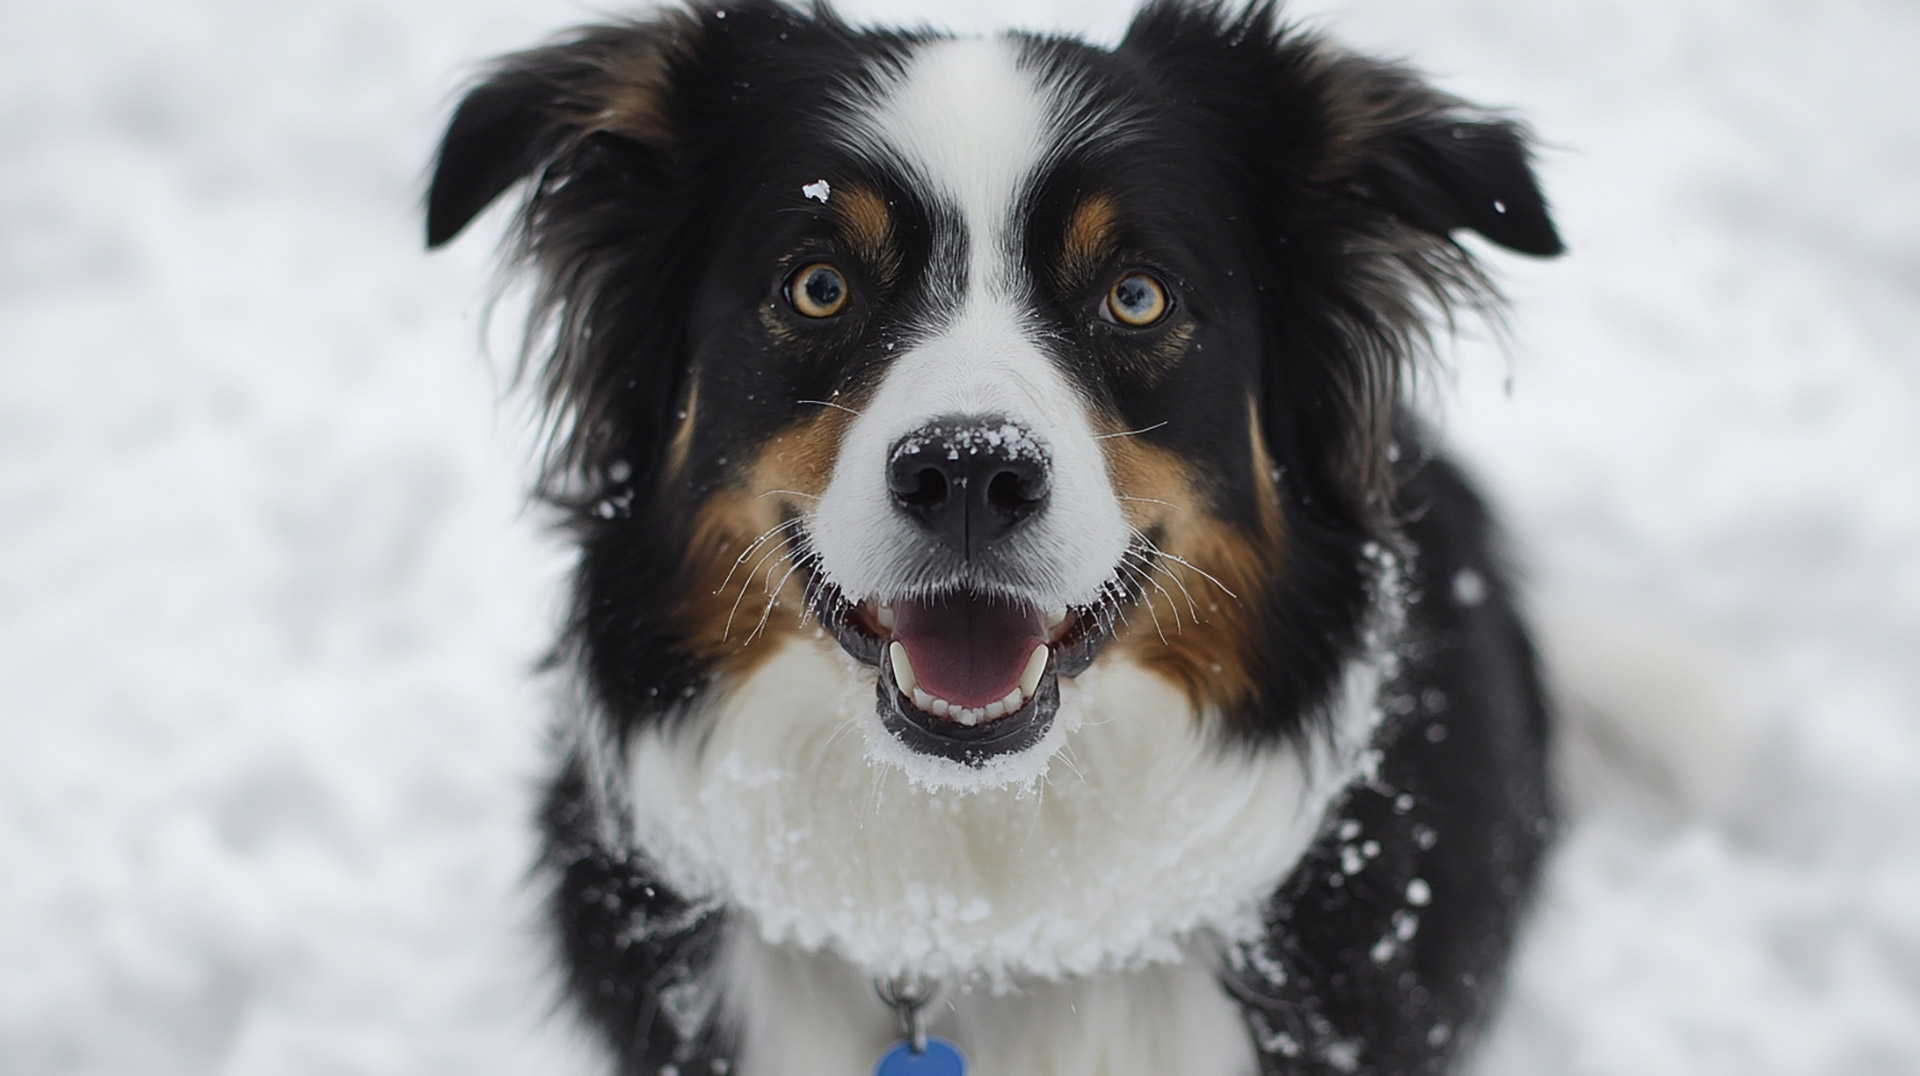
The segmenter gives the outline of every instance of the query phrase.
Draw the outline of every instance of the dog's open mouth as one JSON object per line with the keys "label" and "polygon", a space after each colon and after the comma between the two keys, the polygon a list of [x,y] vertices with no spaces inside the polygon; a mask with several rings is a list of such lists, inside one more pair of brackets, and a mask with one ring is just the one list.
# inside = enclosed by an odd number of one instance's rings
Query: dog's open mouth
{"label": "dog's open mouth", "polygon": [[1088,668],[1107,636],[1096,609],[1044,608],[1018,597],[956,588],[924,597],[852,604],[824,580],[816,586],[816,613],[850,655],[879,669],[878,712],[887,730],[911,750],[975,766],[1035,746],[1051,728],[1059,703],[1059,682]]}

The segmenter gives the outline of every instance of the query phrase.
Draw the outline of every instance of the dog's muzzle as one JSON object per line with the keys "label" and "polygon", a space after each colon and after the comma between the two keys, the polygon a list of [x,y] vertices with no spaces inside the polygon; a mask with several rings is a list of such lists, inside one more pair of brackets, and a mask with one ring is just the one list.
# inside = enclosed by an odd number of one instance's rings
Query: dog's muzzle
{"label": "dog's muzzle", "polygon": [[1051,451],[1029,427],[999,416],[942,416],[900,437],[890,448],[885,474],[891,504],[925,545],[923,578],[904,580],[897,597],[851,606],[826,586],[817,602],[820,616],[850,654],[879,668],[878,713],[889,733],[917,752],[977,766],[1036,745],[1050,729],[1059,704],[1059,678],[1076,675],[1090,664],[1104,635],[1091,611],[1044,604],[1022,582],[1023,536],[1047,512],[1053,483]]}

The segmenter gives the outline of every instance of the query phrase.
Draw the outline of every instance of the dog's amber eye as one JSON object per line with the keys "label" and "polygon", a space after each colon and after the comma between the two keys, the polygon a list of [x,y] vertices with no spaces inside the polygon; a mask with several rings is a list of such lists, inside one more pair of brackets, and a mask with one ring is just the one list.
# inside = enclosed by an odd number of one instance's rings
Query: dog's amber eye
{"label": "dog's amber eye", "polygon": [[831,265],[824,263],[811,263],[801,267],[789,280],[787,290],[789,302],[798,313],[810,318],[827,318],[841,313],[850,302],[850,288],[844,276]]}
{"label": "dog's amber eye", "polygon": [[1134,270],[1122,276],[1114,284],[1106,297],[1106,310],[1113,320],[1136,329],[1150,326],[1163,318],[1170,306],[1166,289],[1154,276]]}

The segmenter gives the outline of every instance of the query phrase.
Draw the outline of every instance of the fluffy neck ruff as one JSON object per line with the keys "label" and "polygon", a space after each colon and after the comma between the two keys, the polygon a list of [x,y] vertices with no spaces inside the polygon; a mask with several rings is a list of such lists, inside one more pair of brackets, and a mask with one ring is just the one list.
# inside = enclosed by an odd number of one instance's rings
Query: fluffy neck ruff
{"label": "fluffy neck ruff", "polygon": [[1181,962],[1200,931],[1235,939],[1257,929],[1256,905],[1285,878],[1317,830],[1329,802],[1364,764],[1382,662],[1355,661],[1337,700],[1333,731],[1307,747],[1223,748],[1206,735],[1182,694],[1149,671],[1105,662],[1063,688],[1063,735],[1041,748],[1030,773],[964,791],[912,779],[873,714],[873,675],[819,645],[795,641],[675,730],[651,729],[633,743],[627,769],[635,837],[669,883],[693,899],[716,900],[745,913],[765,944],[826,952],[876,975],[916,972],[1004,987],[1020,981],[1055,980]]}

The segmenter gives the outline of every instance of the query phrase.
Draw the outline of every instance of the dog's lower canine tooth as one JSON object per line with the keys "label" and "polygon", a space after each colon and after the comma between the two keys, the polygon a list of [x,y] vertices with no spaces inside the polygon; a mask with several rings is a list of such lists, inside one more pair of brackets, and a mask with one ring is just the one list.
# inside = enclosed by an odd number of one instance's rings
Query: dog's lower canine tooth
{"label": "dog's lower canine tooth", "polygon": [[1035,649],[1029,658],[1020,680],[1018,689],[1023,696],[1031,697],[1036,691],[1047,664],[1050,654],[1049,646],[1041,645]]}
{"label": "dog's lower canine tooth", "polygon": [[923,689],[916,688],[911,694],[916,707],[926,712],[930,712],[934,703],[934,698]]}
{"label": "dog's lower canine tooth", "polygon": [[1018,709],[1026,697],[1017,687],[1000,700],[1005,712],[1010,713]]}
{"label": "dog's lower canine tooth", "polygon": [[911,696],[917,687],[917,679],[904,646],[895,640],[889,647],[889,657],[895,674],[897,686],[903,694]]}

